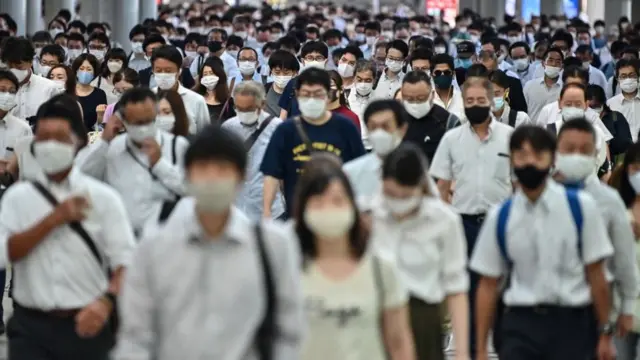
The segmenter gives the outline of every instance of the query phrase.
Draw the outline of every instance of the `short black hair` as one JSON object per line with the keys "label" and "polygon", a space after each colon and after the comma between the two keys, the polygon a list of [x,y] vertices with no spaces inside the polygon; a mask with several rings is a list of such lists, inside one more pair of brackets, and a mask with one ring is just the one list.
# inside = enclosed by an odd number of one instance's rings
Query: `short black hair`
{"label": "short black hair", "polygon": [[410,142],[406,142],[401,144],[389,154],[386,156],[382,165],[382,179],[393,179],[401,185],[411,187],[424,186],[427,182],[428,161],[423,152],[416,144]]}
{"label": "short black hair", "polygon": [[393,99],[384,99],[382,100],[376,100],[370,103],[366,108],[363,114],[364,119],[364,123],[367,124],[371,116],[376,113],[389,110],[393,113],[398,127],[402,126],[408,122],[408,115],[404,107],[400,102]]}
{"label": "short black hair", "polygon": [[118,101],[116,110],[120,110],[129,104],[141,103],[151,99],[154,103],[157,102],[157,95],[150,89],[146,87],[134,87],[124,92]]}
{"label": "short black hair", "polygon": [[152,44],[159,43],[163,45],[166,45],[166,41],[160,34],[154,33],[152,33],[147,36],[146,36],[144,41],[143,42],[143,51],[147,52],[146,51],[147,47]]}
{"label": "short black hair", "polygon": [[258,53],[254,48],[250,47],[242,47],[238,52],[236,59],[239,59],[240,53],[245,50],[253,52],[257,60],[259,59]]}
{"label": "short black hair", "polygon": [[[575,54],[579,54],[588,53],[589,55],[593,55],[593,50],[591,47],[591,45],[580,45],[576,48],[575,53]],[[588,31],[587,32],[588,34]]]}
{"label": "short black hair", "polygon": [[0,69],[0,80],[8,80],[12,82],[15,86],[17,91],[19,89],[20,85],[20,83],[15,75],[10,70],[6,69]]}
{"label": "short black hair", "polygon": [[505,72],[504,72],[500,70],[494,70],[489,76],[489,80],[494,84],[504,89],[509,89],[510,85],[509,79]]}
{"label": "short black hair", "polygon": [[77,75],[79,71],[79,69],[85,61],[89,62],[93,69],[93,73],[94,77],[98,76],[100,72],[99,63],[97,59],[94,55],[87,53],[82,53],[74,60],[71,66],[73,73]]}
{"label": "short black hair", "polygon": [[78,41],[82,43],[85,48],[87,43],[86,40],[82,34],[74,33],[72,33],[68,35],[68,40],[66,41]]}
{"label": "short black hair", "polygon": [[297,81],[295,82],[296,90],[297,91],[301,90],[302,85],[322,85],[328,93],[331,87],[331,78],[329,74],[326,70],[314,68],[310,68],[305,70],[297,76]]}
{"label": "short black hair", "polygon": [[296,57],[291,53],[287,51],[283,50],[277,50],[273,52],[269,58],[268,65],[271,70],[278,68],[295,71],[296,73],[300,70],[300,65]]}
{"label": "short black hair", "polygon": [[566,68],[574,66],[582,67],[582,61],[576,57],[574,56],[568,56],[570,57],[566,57],[563,62],[563,67]]}
{"label": "short black hair", "polygon": [[83,21],[78,20],[74,20],[70,22],[67,28],[69,29],[74,28],[75,28],[79,29],[82,34],[86,33],[87,28]]}
{"label": "short black hair", "polygon": [[342,55],[349,53],[350,54],[354,55],[354,57],[358,60],[365,58],[361,50],[358,46],[353,46],[351,45],[344,48],[343,51]]}
{"label": "short black hair", "polygon": [[394,40],[390,42],[389,42],[386,47],[387,53],[388,53],[390,49],[395,49],[401,52],[402,53],[404,58],[408,57],[409,49],[407,43],[401,40]]}
{"label": "short black hair", "polygon": [[402,80],[402,81],[403,86],[405,83],[412,84],[416,84],[420,82],[425,82],[431,89],[431,76],[426,73],[422,71],[411,71],[406,74]]}
{"label": "short black hair", "polygon": [[31,40],[32,43],[52,43],[53,39],[48,31],[37,31],[32,35]]}
{"label": "short black hair", "polygon": [[589,71],[585,69],[580,66],[572,65],[573,66],[566,67],[562,75],[562,82],[565,83],[568,78],[571,77],[579,77],[583,82],[586,86],[589,82]]}
{"label": "short black hair", "polygon": [[556,140],[553,134],[550,133],[547,129],[534,125],[523,125],[516,128],[513,132],[510,139],[509,146],[510,152],[512,153],[517,150],[521,150],[526,142],[530,144],[530,145],[536,152],[541,153],[547,151],[554,155],[556,148]]}
{"label": "short black hair", "polygon": [[148,33],[148,29],[139,24],[137,24],[130,30],[129,35],[129,37],[130,41],[134,37],[138,35],[145,35],[145,38]]}
{"label": "short black hair", "polygon": [[234,165],[241,174],[245,174],[247,163],[247,150],[243,141],[236,133],[215,125],[209,125],[198,133],[193,139],[188,148],[185,154],[184,160],[185,168],[188,171],[191,165],[197,162],[210,161],[221,161],[228,162]]}
{"label": "short black hair", "polygon": [[570,50],[572,49],[574,41],[573,40],[573,36],[568,32],[561,29],[560,28],[552,37],[550,43],[552,44],[557,41],[562,41],[566,43],[567,45],[567,49]]}
{"label": "short black hair", "polygon": [[288,35],[281,38],[276,42],[277,46],[278,49],[282,49],[284,47],[285,48],[294,50],[297,54],[300,50],[300,41],[294,36],[293,36]]}
{"label": "short black hair", "polygon": [[520,41],[513,43],[509,48],[509,55],[511,54],[512,50],[520,47],[524,48],[527,55],[529,55],[531,51],[531,50],[528,44],[527,43],[522,41]]}
{"label": "short black hair", "polygon": [[180,52],[175,46],[171,45],[164,45],[159,47],[154,50],[151,58],[151,62],[152,68],[154,63],[158,59],[164,59],[169,61],[175,64],[178,68],[180,70],[182,66],[183,60],[182,56]]}
{"label": "short black hair", "polygon": [[69,122],[72,130],[81,140],[80,148],[85,147],[88,141],[86,125],[85,127],[81,110],[76,98],[70,95],[63,93],[52,97],[41,105],[38,110],[36,116],[36,120],[34,126],[34,134],[37,130],[38,122],[45,118],[60,118]]}
{"label": "short black hair", "polygon": [[103,33],[95,33],[91,34],[87,41],[87,45],[88,44],[92,41],[96,40],[104,44],[105,44],[107,50],[111,48],[111,43],[108,37]]}
{"label": "short black hair", "polygon": [[106,31],[106,30],[105,26],[101,23],[97,22],[92,22],[88,24],[87,25],[87,31],[90,35],[91,34],[97,29],[101,29],[102,31]]}
{"label": "short black hair", "polygon": [[432,51],[428,49],[424,48],[417,48],[411,53],[410,58],[410,64],[413,64],[413,61],[418,60],[426,60],[430,62],[432,61],[433,55]]}
{"label": "short black hair", "polygon": [[431,61],[431,66],[433,70],[438,64],[446,64],[449,66],[450,70],[454,71],[455,70],[453,57],[448,54],[444,53],[445,54],[438,54],[434,55]]}
{"label": "short black hair", "polygon": [[467,69],[467,78],[472,77],[487,77],[489,76],[489,72],[487,68],[482,64],[480,63],[476,63],[472,65]]}
{"label": "short black hair", "polygon": [[545,59],[547,58],[549,53],[553,52],[559,54],[561,58],[561,61],[564,61],[564,55],[561,49],[557,47],[551,46],[545,51],[543,58],[543,59],[547,60]]}
{"label": "short black hair", "polygon": [[571,130],[575,130],[588,133],[591,135],[594,141],[594,144],[596,144],[596,133],[595,129],[591,123],[585,118],[579,118],[564,122],[559,131],[557,135],[558,143],[561,137],[564,132]]}
{"label": "short black hair", "polygon": [[301,58],[305,58],[308,54],[316,52],[322,55],[327,59],[328,59],[329,54],[327,45],[321,41],[308,41],[302,48],[300,54]]}
{"label": "short black hair", "polygon": [[40,53],[40,57],[41,59],[43,55],[47,54],[52,55],[56,57],[59,63],[64,63],[65,59],[65,52],[63,48],[59,45],[57,44],[51,44],[43,47]]}
{"label": "short black hair", "polygon": [[244,40],[240,37],[236,35],[230,35],[226,41],[226,46],[228,47],[232,45],[236,46],[239,48],[243,48],[244,46]]}
{"label": "short black hair", "polygon": [[370,22],[365,23],[365,32],[366,30],[370,30],[377,31],[379,34],[381,31],[381,27],[380,23],[372,21],[368,21]]}
{"label": "short black hair", "polygon": [[31,62],[35,56],[35,50],[31,42],[27,38],[21,37],[10,37],[5,40],[2,47],[1,56],[1,60],[6,64],[12,63]]}
{"label": "short black hair", "polygon": [[639,65],[638,61],[631,60],[627,59],[622,59],[622,58],[617,61],[615,71],[615,77],[619,76],[619,72],[621,68],[626,67],[633,67],[637,75],[640,73],[638,65]]}

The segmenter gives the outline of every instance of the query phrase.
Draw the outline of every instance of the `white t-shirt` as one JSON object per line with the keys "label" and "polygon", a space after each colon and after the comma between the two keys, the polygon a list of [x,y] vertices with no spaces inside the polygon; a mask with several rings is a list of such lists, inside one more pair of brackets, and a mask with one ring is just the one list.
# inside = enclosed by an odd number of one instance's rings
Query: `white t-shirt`
{"label": "white t-shirt", "polygon": [[[355,271],[345,279],[338,281],[325,277],[315,264],[311,263],[303,274],[303,291],[305,299],[305,308],[309,329],[303,345],[302,360],[386,360],[382,333],[380,325],[382,316],[379,301],[381,294],[383,298],[383,309],[393,309],[407,304],[408,293],[401,284],[396,269],[389,263],[379,259],[374,262],[369,253],[363,257]],[[374,264],[378,264],[380,277],[376,280]],[[382,283],[382,290],[377,287],[378,282]]]}

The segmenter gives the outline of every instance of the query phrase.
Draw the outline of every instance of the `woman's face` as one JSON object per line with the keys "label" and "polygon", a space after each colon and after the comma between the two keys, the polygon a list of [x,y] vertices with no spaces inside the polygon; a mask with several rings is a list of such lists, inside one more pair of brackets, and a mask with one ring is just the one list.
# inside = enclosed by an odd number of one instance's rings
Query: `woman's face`
{"label": "woman's face", "polygon": [[422,196],[422,189],[419,187],[414,187],[402,185],[398,183],[395,179],[389,178],[383,180],[383,192],[386,197],[403,200],[418,196]]}
{"label": "woman's face", "polygon": [[326,210],[338,208],[343,209],[352,207],[352,203],[347,192],[347,191],[340,181],[336,179],[329,184],[323,193],[311,196],[307,201],[305,210]]}
{"label": "woman's face", "polygon": [[130,83],[123,79],[123,80],[120,81],[114,84],[114,92],[121,95],[123,93],[128,90],[133,88],[134,87],[133,84]]}
{"label": "woman's face", "polygon": [[212,68],[209,66],[204,66],[203,69],[203,76],[216,75]]}
{"label": "woman's face", "polygon": [[340,92],[336,83],[333,79],[331,80],[330,95],[331,101],[335,101],[338,100]]}
{"label": "woman's face", "polygon": [[159,115],[170,115],[173,113],[172,110],[171,106],[168,100],[166,99],[161,99],[159,102]]}
{"label": "woman's face", "polygon": [[63,68],[59,67],[52,70],[51,69],[50,78],[52,80],[58,80],[67,81],[67,74],[65,70]]}
{"label": "woman's face", "polygon": [[80,71],[86,71],[91,73],[94,74],[94,69],[92,65],[87,61],[85,60],[78,69]]}
{"label": "woman's face", "polygon": [[598,99],[594,98],[588,100],[588,106],[593,109],[597,109],[602,107],[603,105]]}

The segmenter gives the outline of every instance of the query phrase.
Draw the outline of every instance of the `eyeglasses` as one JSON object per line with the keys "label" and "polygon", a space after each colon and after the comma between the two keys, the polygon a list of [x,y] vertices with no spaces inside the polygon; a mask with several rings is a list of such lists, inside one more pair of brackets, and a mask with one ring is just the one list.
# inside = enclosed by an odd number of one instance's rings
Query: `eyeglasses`
{"label": "eyeglasses", "polygon": [[452,76],[453,74],[454,73],[450,70],[435,70],[433,73],[433,75],[437,77],[442,76]]}

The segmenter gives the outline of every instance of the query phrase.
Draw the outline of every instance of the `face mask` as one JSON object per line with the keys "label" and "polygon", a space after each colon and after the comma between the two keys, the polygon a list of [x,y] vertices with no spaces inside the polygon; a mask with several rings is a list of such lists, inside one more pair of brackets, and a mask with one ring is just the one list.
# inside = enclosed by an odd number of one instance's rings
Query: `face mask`
{"label": "face mask", "polygon": [[307,98],[299,98],[298,101],[300,110],[303,116],[310,119],[318,119],[322,117],[325,113],[327,104],[324,99]]}
{"label": "face mask", "polygon": [[436,46],[434,49],[436,54],[442,54],[446,53],[446,47],[442,46]]}
{"label": "face mask", "polygon": [[70,61],[74,60],[83,53],[83,50],[81,49],[69,49],[68,52],[68,57]]}
{"label": "face mask", "polygon": [[29,74],[29,70],[21,70],[13,68],[9,70],[16,76],[16,77],[21,84],[25,79],[26,79]]}
{"label": "face mask", "polygon": [[422,198],[419,196],[413,196],[409,198],[404,199],[394,198],[388,196],[384,196],[384,205],[389,212],[395,215],[404,215],[418,208],[422,202]]}
{"label": "face mask", "polygon": [[588,70],[590,67],[590,62],[586,61],[582,63],[582,67],[584,70]]}
{"label": "face mask", "polygon": [[420,119],[427,115],[431,109],[430,100],[422,103],[409,103],[405,101],[404,106],[408,114],[417,119]]}
{"label": "face mask", "polygon": [[292,78],[292,76],[274,76],[274,81],[275,85],[279,87],[280,89],[284,89]]}
{"label": "face mask", "polygon": [[256,111],[246,112],[241,112],[237,111],[236,113],[239,120],[242,124],[249,126],[253,125],[258,122],[259,115]]}
{"label": "face mask", "polygon": [[43,77],[47,77],[48,74],[51,69],[51,66],[44,65],[40,65],[39,68],[39,75]]}
{"label": "face mask", "polygon": [[79,71],[77,75],[77,79],[79,83],[85,85],[90,84],[94,77],[93,73],[86,71]]}
{"label": "face mask", "polygon": [[314,209],[307,209],[304,213],[304,221],[314,235],[327,239],[334,239],[348,233],[355,221],[354,209],[350,208]]}
{"label": "face mask", "polygon": [[196,58],[198,55],[199,54],[195,51],[185,51],[185,56],[191,58]]}
{"label": "face mask", "polygon": [[386,131],[382,129],[377,129],[369,133],[368,140],[376,154],[380,156],[386,156],[391,152],[398,146],[402,139],[397,136]]}
{"label": "face mask", "polygon": [[6,92],[0,92],[0,110],[9,112],[8,111],[12,109],[16,106],[16,96],[17,95]]}
{"label": "face mask", "polygon": [[561,173],[567,183],[574,183],[582,181],[590,175],[595,173],[595,164],[596,162],[594,157],[588,156],[581,154],[557,154],[555,164],[555,169]]}
{"label": "face mask", "polygon": [[583,109],[572,107],[563,107],[561,111],[561,113],[562,117],[565,122],[568,121],[576,119],[584,118],[585,116],[585,110]]}
{"label": "face mask", "polygon": [[232,57],[236,60],[239,52],[238,50],[227,50],[227,53]]}
{"label": "face mask", "polygon": [[358,42],[364,42],[366,38],[365,35],[366,34],[361,33],[357,33],[355,37],[355,40]]}
{"label": "face mask", "polygon": [[168,132],[172,132],[174,127],[174,125],[176,120],[174,115],[172,114],[168,114],[170,115],[158,115],[156,118],[156,124],[157,128]]}
{"label": "face mask", "polygon": [[438,75],[440,76],[435,76],[433,79],[435,86],[440,89],[447,89],[451,87],[453,80],[453,75]]}
{"label": "face mask", "polygon": [[224,212],[230,207],[236,196],[237,184],[233,179],[226,179],[209,182],[193,183],[187,183],[185,187],[186,189],[186,193],[194,198],[196,202],[196,209],[201,212],[217,214]]}
{"label": "face mask", "polygon": [[520,37],[518,36],[512,36],[508,37],[508,42],[509,40],[510,44],[516,43],[516,42],[520,41]]}
{"label": "face mask", "polygon": [[276,42],[277,41],[282,37],[281,33],[274,33],[270,35],[270,39],[272,42]]}
{"label": "face mask", "polygon": [[200,81],[203,86],[209,90],[211,90],[215,88],[218,83],[219,79],[217,76],[213,75],[206,75],[208,76],[203,76],[201,80]]}
{"label": "face mask", "polygon": [[305,59],[304,68],[307,69],[312,68],[323,69],[324,71],[325,67],[326,61],[306,61]]}
{"label": "face mask", "polygon": [[139,143],[149,138],[155,138],[157,130],[155,122],[153,123],[142,125],[134,125],[125,123],[125,125],[128,137],[133,141]]}
{"label": "face mask", "polygon": [[36,161],[46,174],[57,174],[72,167],[75,155],[75,145],[52,140],[47,140],[49,141],[34,142],[33,147],[33,154]]}
{"label": "face mask", "polygon": [[98,61],[102,61],[104,59],[105,51],[103,50],[98,50],[90,49],[89,52],[89,54],[91,54],[95,56]]}
{"label": "face mask", "polygon": [[122,69],[123,63],[119,61],[108,61],[107,66],[111,74],[116,73]]}
{"label": "face mask", "polygon": [[460,58],[456,59],[456,68],[462,68],[467,69],[473,65],[473,62],[471,58],[461,59],[463,58]]}
{"label": "face mask", "polygon": [[494,103],[494,108],[497,112],[498,111],[502,110],[505,104],[504,98],[502,97],[494,97],[493,101]]}
{"label": "face mask", "polygon": [[240,71],[242,75],[248,76],[254,74],[254,73],[256,69],[256,63],[252,61],[240,61],[238,64],[239,71]]}
{"label": "face mask", "polygon": [[157,85],[160,89],[164,90],[168,90],[174,87],[176,80],[177,73],[161,73],[157,74],[153,74]]}
{"label": "face mask", "polygon": [[64,90],[66,87],[66,81],[64,80],[55,79],[57,80],[53,80],[58,86],[59,88]]}
{"label": "face mask", "polygon": [[514,173],[520,184],[523,188],[531,190],[536,189],[542,185],[546,179],[549,172],[549,168],[541,170],[531,164],[521,167],[514,167]]}
{"label": "face mask", "polygon": [[366,43],[368,46],[372,46],[376,43],[377,37],[373,36],[369,37],[366,37]]}
{"label": "face mask", "polygon": [[556,67],[545,65],[544,73],[548,78],[555,79],[559,77],[559,72],[560,74],[561,68],[560,67]]}
{"label": "face mask", "polygon": [[340,63],[338,66],[337,70],[340,75],[344,78],[349,78],[353,76],[354,75],[355,67],[346,63]]}
{"label": "face mask", "polygon": [[389,59],[387,59],[385,63],[386,67],[392,72],[395,73],[399,73],[401,70],[403,65],[401,61],[397,61]]}
{"label": "face mask", "polygon": [[476,35],[470,35],[470,41],[475,44],[479,43],[480,39],[480,36]]}
{"label": "face mask", "polygon": [[596,26],[595,29],[596,33],[600,34],[604,33],[604,27],[600,26]]}
{"label": "face mask", "polygon": [[472,125],[480,124],[486,121],[489,117],[490,107],[488,106],[479,106],[478,105],[474,106],[465,108],[465,114],[467,118]]}
{"label": "face mask", "polygon": [[513,61],[514,67],[519,71],[523,71],[527,69],[529,65],[529,60],[527,59],[517,59]]}
{"label": "face mask", "polygon": [[627,93],[631,93],[635,92],[638,88],[638,79],[632,79],[634,78],[630,79],[624,79],[620,81],[620,87],[623,92]]}
{"label": "face mask", "polygon": [[637,172],[633,174],[628,176],[628,181],[629,179],[630,184],[634,190],[636,194],[640,193],[640,172]]}
{"label": "face mask", "polygon": [[63,32],[63,30],[58,28],[52,28],[54,29],[50,29],[49,32],[51,36],[52,39],[56,39],[54,38],[59,34]]}
{"label": "face mask", "polygon": [[247,32],[243,31],[237,31],[239,32],[235,32],[235,34],[233,34],[243,39],[246,39],[247,36]]}
{"label": "face mask", "polygon": [[363,96],[368,96],[371,92],[373,87],[373,83],[356,83],[355,86],[356,91],[358,95]]}
{"label": "face mask", "polygon": [[141,42],[131,42],[132,50],[135,54],[140,54],[144,53],[143,47],[143,43]]}

